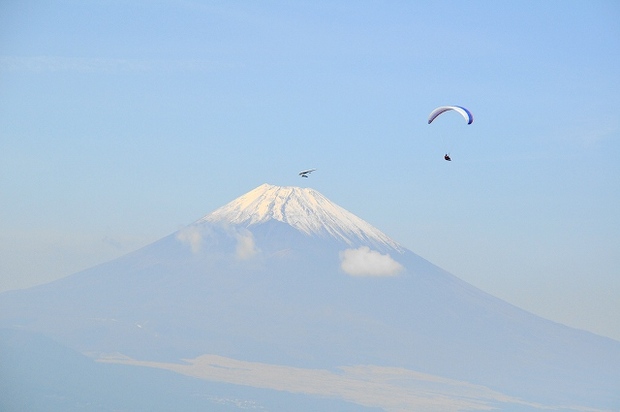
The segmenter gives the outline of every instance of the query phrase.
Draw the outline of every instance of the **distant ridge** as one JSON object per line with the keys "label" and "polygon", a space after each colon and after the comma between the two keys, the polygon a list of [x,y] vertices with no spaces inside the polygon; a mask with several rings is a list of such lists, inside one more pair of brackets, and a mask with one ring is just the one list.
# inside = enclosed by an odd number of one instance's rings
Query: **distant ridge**
{"label": "distant ridge", "polygon": [[267,184],[263,184],[256,188],[200,219],[197,223],[206,222],[223,222],[247,226],[251,226],[273,220],[283,222],[308,235],[328,235],[351,245],[362,242],[371,242],[402,253],[405,249],[372,225],[332,202],[316,190],[308,188],[275,186]]}

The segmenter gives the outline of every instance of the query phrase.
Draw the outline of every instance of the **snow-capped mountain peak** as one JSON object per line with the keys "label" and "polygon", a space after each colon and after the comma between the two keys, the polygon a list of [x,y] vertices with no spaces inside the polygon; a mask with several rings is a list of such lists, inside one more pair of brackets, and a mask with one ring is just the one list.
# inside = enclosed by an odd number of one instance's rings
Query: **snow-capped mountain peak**
{"label": "snow-capped mountain peak", "polygon": [[263,223],[273,219],[287,224],[308,235],[329,235],[348,244],[370,243],[380,246],[403,251],[403,248],[379,230],[350,212],[332,202],[320,193],[310,188],[286,187],[263,184],[202,218],[196,223],[207,222],[224,222],[248,226]]}

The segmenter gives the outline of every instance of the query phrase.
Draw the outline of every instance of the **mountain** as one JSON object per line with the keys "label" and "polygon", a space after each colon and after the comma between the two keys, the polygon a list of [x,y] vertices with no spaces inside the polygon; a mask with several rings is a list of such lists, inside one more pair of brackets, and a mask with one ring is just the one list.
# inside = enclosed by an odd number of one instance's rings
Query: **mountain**
{"label": "mountain", "polygon": [[265,185],[260,186],[175,233],[126,256],[45,285],[0,294],[0,327],[42,334],[64,346],[104,363],[171,371],[202,379],[250,387],[342,399],[360,405],[391,411],[410,410],[482,410],[490,408],[509,410],[618,410],[620,406],[620,342],[545,320],[480,291],[406,249],[376,228],[311,189]]}

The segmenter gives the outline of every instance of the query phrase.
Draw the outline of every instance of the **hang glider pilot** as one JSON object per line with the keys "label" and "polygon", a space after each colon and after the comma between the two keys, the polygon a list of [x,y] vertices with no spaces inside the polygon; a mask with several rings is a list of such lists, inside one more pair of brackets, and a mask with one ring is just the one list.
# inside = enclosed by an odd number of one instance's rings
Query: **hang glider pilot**
{"label": "hang glider pilot", "polygon": [[446,155],[445,153],[444,158],[446,161],[451,161],[451,159],[449,155],[447,153]]}
{"label": "hang glider pilot", "polygon": [[299,176],[306,178],[310,177],[308,175],[317,169],[309,169],[307,170],[301,171],[299,174]]}

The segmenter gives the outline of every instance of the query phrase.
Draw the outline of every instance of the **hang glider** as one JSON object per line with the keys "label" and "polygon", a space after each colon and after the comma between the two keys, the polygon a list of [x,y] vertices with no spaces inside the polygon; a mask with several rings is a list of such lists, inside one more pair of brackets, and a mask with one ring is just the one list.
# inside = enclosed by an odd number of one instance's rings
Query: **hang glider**
{"label": "hang glider", "polygon": [[310,169],[306,170],[299,172],[299,176],[306,178],[308,178],[310,173],[311,173],[317,170],[315,169]]}

